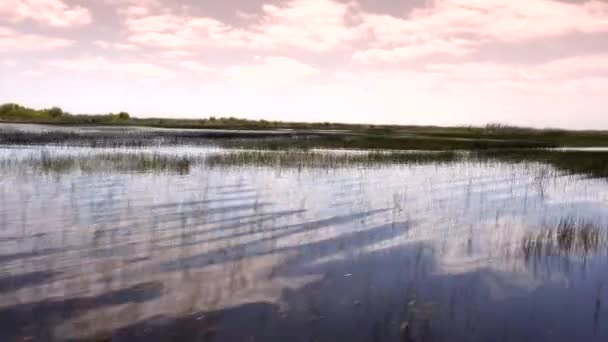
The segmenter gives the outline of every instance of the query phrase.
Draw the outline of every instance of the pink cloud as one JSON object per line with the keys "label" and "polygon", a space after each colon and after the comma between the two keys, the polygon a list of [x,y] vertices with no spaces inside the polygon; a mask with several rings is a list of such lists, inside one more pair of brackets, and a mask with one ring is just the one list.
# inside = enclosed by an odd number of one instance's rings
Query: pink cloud
{"label": "pink cloud", "polygon": [[153,16],[137,17],[129,17],[126,22],[127,27],[130,32],[129,41],[139,44],[175,49],[190,49],[199,47],[212,45],[221,46],[245,46],[251,44],[247,42],[245,32],[230,27],[215,19],[207,18],[186,17],[173,14],[162,14]]}
{"label": "pink cloud", "polygon": [[454,56],[462,56],[470,53],[474,44],[470,41],[456,38],[454,39],[437,39],[421,41],[419,44],[406,45],[389,48],[371,48],[367,50],[358,51],[353,55],[353,59],[359,62],[371,64],[380,62],[383,63],[397,63],[433,54],[442,54]]}
{"label": "pink cloud", "polygon": [[19,32],[13,29],[0,26],[0,53],[8,53],[25,52],[50,50],[68,46],[74,43],[72,40],[57,38],[34,34],[27,34]]}
{"label": "pink cloud", "polygon": [[92,20],[89,10],[81,6],[70,6],[61,0],[2,0],[0,3],[0,18],[10,22],[19,22],[27,20],[31,20],[46,25],[58,27],[66,27],[79,26],[89,24]]}
{"label": "pink cloud", "polygon": [[363,33],[357,25],[349,23],[356,20],[358,8],[354,3],[348,3],[326,0],[293,0],[288,2],[284,6],[266,5],[262,6],[264,13],[257,24],[250,28],[257,43],[262,46],[274,47],[281,46],[290,46],[320,52],[327,51],[337,48],[361,38]]}
{"label": "pink cloud", "polygon": [[125,50],[137,50],[138,46],[133,44],[125,43],[111,42],[100,40],[98,40],[93,42],[94,45],[102,49],[106,49]]}
{"label": "pink cloud", "polygon": [[143,45],[175,50],[195,50],[205,48],[234,48],[254,50],[271,50],[283,54],[290,49],[326,53],[338,50],[351,51],[357,47],[353,54],[353,60],[369,64],[383,63],[398,63],[431,55],[463,56],[479,49],[485,44],[492,42],[509,43],[532,39],[556,36],[577,32],[583,33],[608,32],[608,4],[597,0],[580,3],[569,3],[553,0],[433,0],[430,6],[418,8],[403,17],[367,13],[355,2],[331,0],[291,0],[275,4],[262,4],[260,14],[238,12],[234,13],[246,23],[241,27],[236,27],[214,18],[192,15],[189,8],[185,7],[178,11],[156,0],[104,0],[121,6],[120,11],[124,16],[130,42]]}
{"label": "pink cloud", "polygon": [[276,49],[286,47],[322,52],[340,47],[344,44],[356,40],[362,33],[358,27],[349,25],[349,18],[355,15],[356,5],[329,0],[293,0],[280,5],[264,5],[260,16],[251,15],[247,17],[252,23],[242,28],[237,28],[212,18],[173,13],[166,9],[154,15],[131,14],[125,21],[130,34],[129,40],[136,43],[168,48],[195,48],[203,46]]}
{"label": "pink cloud", "polygon": [[387,15],[363,14],[363,24],[373,37],[371,41],[372,47],[358,52],[354,56],[356,60],[368,62],[397,62],[434,54],[460,55],[475,49],[488,42],[499,42],[508,43],[580,32],[585,33],[608,32],[608,3],[592,0],[577,4],[551,0],[436,0],[431,7],[416,9],[406,17],[400,18]]}

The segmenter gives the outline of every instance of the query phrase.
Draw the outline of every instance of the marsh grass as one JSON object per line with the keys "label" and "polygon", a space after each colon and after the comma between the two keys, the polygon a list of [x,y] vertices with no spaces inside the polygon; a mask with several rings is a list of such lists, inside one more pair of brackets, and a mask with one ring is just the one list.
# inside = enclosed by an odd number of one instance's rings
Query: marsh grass
{"label": "marsh grass", "polygon": [[557,151],[537,149],[523,149],[521,150],[502,150],[476,151],[470,155],[470,159],[481,161],[498,161],[510,163],[528,163],[533,162],[547,164],[567,174],[580,175],[595,178],[608,178],[608,152],[596,151]]}
{"label": "marsh grass", "polygon": [[207,164],[211,166],[271,166],[281,168],[334,168],[356,166],[371,166],[409,164],[444,164],[461,162],[474,163],[536,164],[547,165],[535,176],[535,180],[541,187],[545,180],[558,175],[577,175],[594,178],[608,178],[608,152],[590,152],[572,151],[568,152],[533,149],[475,151],[390,151],[368,151],[357,153],[350,151],[344,151],[340,153],[317,151],[305,151],[297,150],[245,150],[234,152],[219,153],[211,155],[206,158]]}
{"label": "marsh grass", "polygon": [[[273,132],[174,130],[154,130],[120,128],[75,131],[24,131],[0,129],[0,145],[18,145],[67,146],[117,149],[128,148],[171,146],[202,146],[216,148],[238,148],[242,151],[222,153],[205,158],[210,166],[227,165],[256,165],[260,166],[329,168],[349,166],[401,164],[424,164],[458,162],[476,162],[480,163],[495,162],[514,164],[523,163],[542,163],[553,167],[562,174],[579,175],[598,178],[608,178],[608,152],[594,151],[559,151],[536,148],[508,148],[518,141],[504,142],[498,141],[496,146],[479,141],[459,141],[410,137],[382,136],[377,132],[363,134],[341,133],[322,134],[318,132]],[[367,150],[366,154],[353,154],[333,155],[314,151],[318,148],[323,149]],[[62,168],[68,169],[71,162],[66,160]],[[153,162],[142,165],[158,164]]]}
{"label": "marsh grass", "polygon": [[77,171],[86,173],[105,172],[166,172],[183,174],[187,174],[193,164],[201,161],[201,158],[153,153],[126,153],[122,152],[72,156],[55,156],[45,151],[38,154],[33,154],[22,160],[17,160],[5,159],[0,161],[0,167],[4,170],[18,171],[27,172],[36,171],[45,174],[63,174]]}
{"label": "marsh grass", "polygon": [[282,168],[326,168],[331,169],[349,167],[370,167],[395,164],[441,164],[454,162],[460,158],[457,152],[413,152],[409,153],[385,152],[365,152],[361,153],[331,152],[304,152],[298,151],[284,152],[262,151],[239,151],[213,154],[206,157],[206,164],[211,167],[224,166],[242,167],[247,166],[260,166]]}
{"label": "marsh grass", "polygon": [[545,228],[538,232],[527,234],[522,240],[521,246],[524,257],[527,261],[533,259],[538,259],[549,256],[564,255],[568,256],[573,255],[585,256],[597,253],[603,247],[608,246],[607,231],[606,227],[595,224],[591,222],[579,221],[572,218],[566,218],[561,220],[555,227]]}
{"label": "marsh grass", "polygon": [[225,140],[220,143],[225,147],[256,150],[260,149],[269,150],[284,150],[288,149],[297,150],[324,149],[359,149],[382,150],[410,150],[433,151],[477,150],[500,149],[530,148],[554,147],[558,146],[550,143],[521,140],[497,140],[480,137],[472,139],[435,136],[429,136],[422,134],[398,134],[394,133],[380,134],[366,132],[362,133],[356,132],[343,132],[345,133],[324,134],[312,135],[301,137],[280,138],[260,140],[246,139]]}
{"label": "marsh grass", "polygon": [[89,131],[84,130],[62,131],[47,130],[39,131],[25,131],[0,129],[0,145],[26,145],[76,146],[83,147],[106,148],[161,146],[177,146],[190,145],[221,146],[225,147],[245,145],[249,146],[253,142],[262,144],[264,141],[280,139],[287,141],[294,141],[315,133],[281,132],[228,131],[178,130],[158,130],[109,128]]}

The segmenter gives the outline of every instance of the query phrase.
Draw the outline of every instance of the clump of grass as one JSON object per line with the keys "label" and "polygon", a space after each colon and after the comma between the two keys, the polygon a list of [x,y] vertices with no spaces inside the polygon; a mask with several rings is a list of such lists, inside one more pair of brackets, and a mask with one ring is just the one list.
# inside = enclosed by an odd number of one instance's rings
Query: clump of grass
{"label": "clump of grass", "polygon": [[542,229],[540,232],[527,234],[522,241],[522,249],[525,259],[539,258],[556,255],[582,255],[584,256],[598,252],[600,248],[608,243],[606,236],[607,230],[602,226],[590,222],[578,221],[572,218],[566,218],[561,220],[555,227]]}
{"label": "clump of grass", "polygon": [[461,159],[460,155],[455,152],[418,152],[406,153],[384,152],[343,153],[309,152],[294,151],[288,152],[258,151],[241,151],[237,152],[210,154],[205,160],[206,164],[212,167],[219,166],[262,166],[284,168],[325,168],[360,167],[379,166],[393,164],[435,164],[452,162]]}

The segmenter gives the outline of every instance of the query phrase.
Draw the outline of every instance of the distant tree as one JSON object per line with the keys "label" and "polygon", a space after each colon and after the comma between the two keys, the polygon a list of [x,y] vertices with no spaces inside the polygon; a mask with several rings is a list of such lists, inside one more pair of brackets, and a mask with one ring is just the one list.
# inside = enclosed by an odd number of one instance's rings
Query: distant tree
{"label": "distant tree", "polygon": [[128,120],[130,119],[130,115],[126,112],[121,112],[118,114],[118,118],[121,120]]}
{"label": "distant tree", "polygon": [[2,104],[0,107],[0,116],[8,116],[14,109],[17,105],[10,103],[5,103],[7,104]]}
{"label": "distant tree", "polygon": [[7,103],[0,106],[0,115],[7,115],[14,114],[20,112],[25,111],[25,108],[17,104],[11,103]]}
{"label": "distant tree", "polygon": [[54,118],[58,118],[64,115],[64,111],[61,108],[57,107],[53,107],[47,110],[46,111],[50,117]]}

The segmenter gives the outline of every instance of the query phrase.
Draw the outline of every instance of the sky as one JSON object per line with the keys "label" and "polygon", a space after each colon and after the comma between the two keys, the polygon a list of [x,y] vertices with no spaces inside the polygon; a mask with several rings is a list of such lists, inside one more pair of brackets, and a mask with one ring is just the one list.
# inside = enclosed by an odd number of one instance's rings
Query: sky
{"label": "sky", "polygon": [[211,116],[233,116],[253,119],[401,124],[466,125],[501,123],[521,126],[608,129],[608,0],[167,0],[0,0],[0,102],[14,102],[37,108],[57,106],[74,113],[101,113],[127,111],[134,116],[200,118]]}

